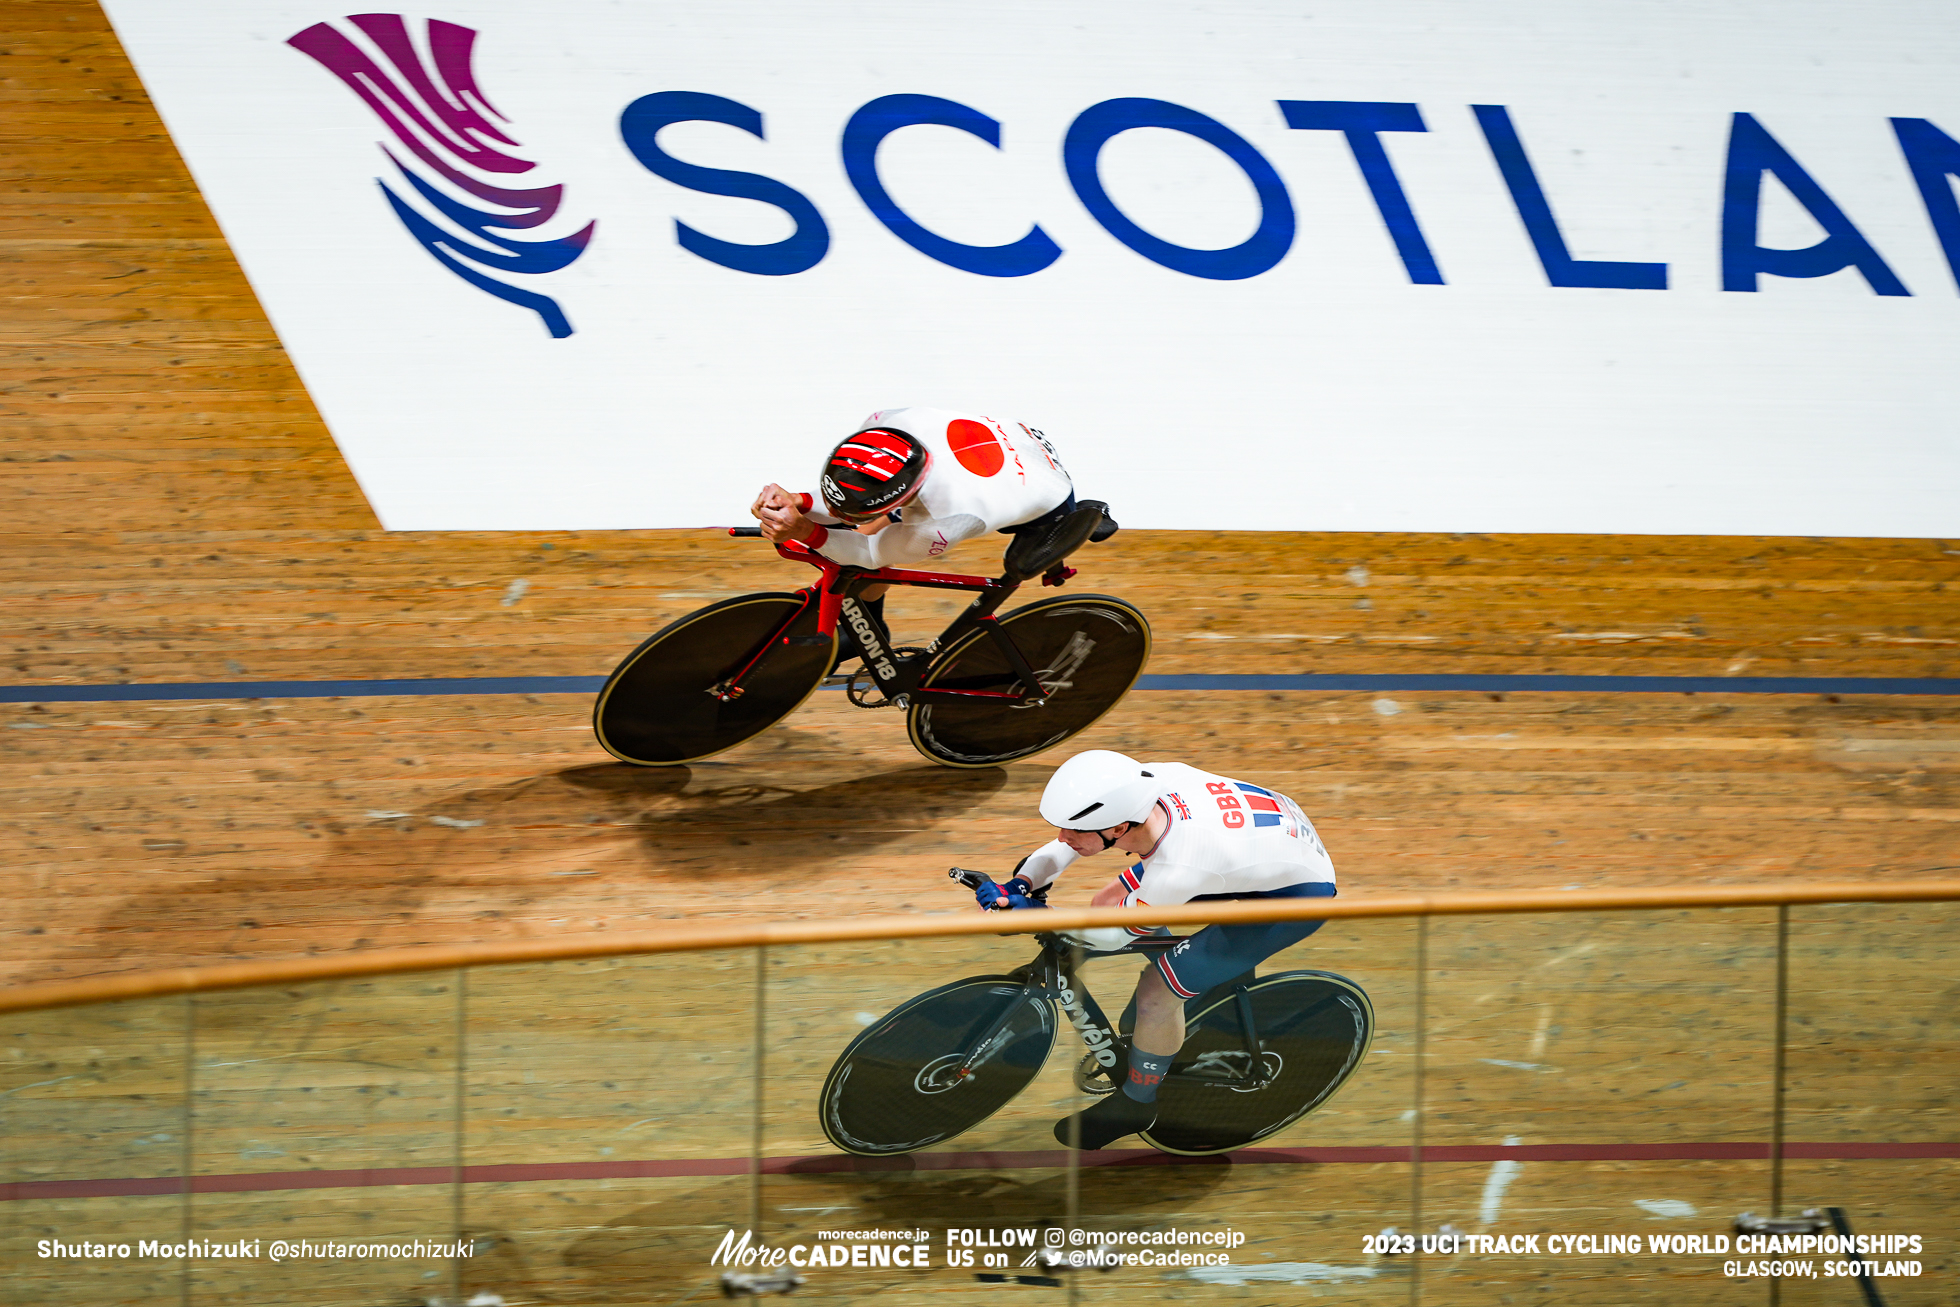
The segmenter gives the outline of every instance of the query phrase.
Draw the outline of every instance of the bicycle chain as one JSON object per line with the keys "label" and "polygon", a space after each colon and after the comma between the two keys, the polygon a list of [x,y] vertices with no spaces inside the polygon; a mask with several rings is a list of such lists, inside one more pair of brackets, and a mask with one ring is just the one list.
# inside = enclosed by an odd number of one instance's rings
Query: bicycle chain
{"label": "bicycle chain", "polygon": [[[852,671],[845,682],[846,696],[852,704],[861,708],[908,707],[908,696],[901,694],[894,699],[885,697],[882,688],[869,668],[861,664]],[[930,651],[922,647],[893,647],[892,653],[895,660],[900,662],[928,656]]]}

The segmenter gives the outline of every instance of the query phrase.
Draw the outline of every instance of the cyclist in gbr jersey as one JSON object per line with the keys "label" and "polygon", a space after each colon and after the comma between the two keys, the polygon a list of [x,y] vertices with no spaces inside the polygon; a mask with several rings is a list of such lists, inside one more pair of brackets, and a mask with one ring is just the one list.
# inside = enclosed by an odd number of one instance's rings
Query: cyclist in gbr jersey
{"label": "cyclist in gbr jersey", "polygon": [[[1029,895],[1049,884],[1076,860],[1117,848],[1138,858],[1096,893],[1091,906],[1166,906],[1216,899],[1332,897],[1336,892],[1334,867],[1313,825],[1292,799],[1273,790],[1178,763],[1140,763],[1120,753],[1097,750],[1077,754],[1056,770],[1041,799],[1042,818],[1058,828],[1058,838],[1027,856],[1007,883],[982,885],[976,896],[983,907],[1042,907]],[[1156,958],[1139,979],[1128,1073],[1121,1092],[1054,1126],[1057,1139],[1067,1145],[1071,1120],[1080,1122],[1080,1147],[1093,1150],[1155,1123],[1157,1088],[1184,1041],[1184,1002],[1252,970],[1257,964],[1315,933],[1321,921],[1289,921],[1263,924],[1208,926]],[[1082,941],[1102,950],[1121,947],[1125,937],[1156,934],[1154,927],[1099,932]]]}
{"label": "cyclist in gbr jersey", "polygon": [[[1042,529],[1075,510],[1072,481],[1043,433],[1024,424],[935,408],[909,407],[876,411],[829,455],[820,478],[818,494],[790,492],[773,482],[762,489],[750,509],[770,542],[797,541],[839,563],[866,568],[909,565],[938,558],[960,542],[992,532]],[[890,642],[883,623],[883,598],[889,586],[873,585],[845,604],[874,618],[876,636]],[[839,659],[859,656],[854,637],[842,648]],[[859,613],[847,612],[843,630],[849,635]]]}

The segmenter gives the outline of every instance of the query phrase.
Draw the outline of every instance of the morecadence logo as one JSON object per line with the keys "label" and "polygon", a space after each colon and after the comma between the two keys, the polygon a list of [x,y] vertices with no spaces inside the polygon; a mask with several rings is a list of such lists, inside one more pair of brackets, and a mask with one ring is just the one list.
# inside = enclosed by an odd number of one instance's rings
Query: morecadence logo
{"label": "morecadence logo", "polygon": [[[432,18],[426,25],[426,57],[400,14],[359,14],[345,18],[381,56],[379,61],[348,34],[323,21],[292,36],[287,43],[318,61],[361,97],[420,167],[413,167],[384,142],[380,147],[408,186],[400,191],[379,177],[376,181],[401,222],[435,259],[466,282],[494,296],[537,312],[553,338],[570,337],[574,329],[555,299],[479,271],[531,277],[558,271],[580,258],[589,243],[597,221],[566,237],[522,240],[509,233],[542,227],[556,217],[563,199],[562,184],[515,189],[485,180],[483,174],[502,179],[533,171],[538,166],[499,147],[519,148],[519,142],[496,124],[510,122],[479,90],[472,64],[476,30]],[[457,190],[500,211],[475,208],[457,197]]]}

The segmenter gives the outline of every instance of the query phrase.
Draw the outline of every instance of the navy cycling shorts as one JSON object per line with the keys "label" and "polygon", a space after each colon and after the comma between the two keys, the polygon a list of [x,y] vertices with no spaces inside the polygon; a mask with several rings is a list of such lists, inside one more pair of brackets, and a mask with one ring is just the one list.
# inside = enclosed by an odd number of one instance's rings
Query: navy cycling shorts
{"label": "navy cycling shorts", "polygon": [[[1313,935],[1325,922],[1314,920],[1297,920],[1281,922],[1207,926],[1180,944],[1158,956],[1154,964],[1172,992],[1186,999],[1195,998],[1214,986],[1241,975],[1277,953]],[[1325,882],[1306,882],[1273,890],[1242,894],[1200,896],[1191,902],[1336,896],[1336,885]]]}

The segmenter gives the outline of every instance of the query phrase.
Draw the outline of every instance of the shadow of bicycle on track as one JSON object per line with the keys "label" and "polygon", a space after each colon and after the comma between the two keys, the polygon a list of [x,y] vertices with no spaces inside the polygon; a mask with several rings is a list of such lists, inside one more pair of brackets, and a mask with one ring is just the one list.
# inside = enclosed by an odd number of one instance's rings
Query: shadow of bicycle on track
{"label": "shadow of bicycle on track", "polygon": [[[712,912],[784,913],[786,890],[809,888],[811,872],[828,868],[847,881],[867,853],[942,832],[986,804],[1008,781],[1002,769],[953,770],[922,763],[805,788],[811,770],[718,764],[653,769],[606,763],[577,766],[356,817],[314,820],[330,835],[297,866],[262,856],[216,872],[195,891],[140,891],[117,901],[92,924],[92,936],[155,938],[166,946],[145,965],[233,961],[347,949],[495,939],[553,930],[635,927],[651,918]],[[72,975],[76,961],[100,970],[101,944],[95,938],[16,977],[18,982]],[[831,892],[861,893],[855,880]]]}
{"label": "shadow of bicycle on track", "polygon": [[791,777],[745,769],[636,768],[623,764],[599,764],[568,769],[513,786],[462,796],[429,812],[429,821],[478,822],[515,831],[556,831],[614,842],[627,841],[642,854],[648,867],[666,875],[717,876],[750,872],[759,864],[819,861],[836,854],[858,855],[945,826],[987,803],[1008,781],[1004,769],[956,770],[921,764],[804,789]]}

